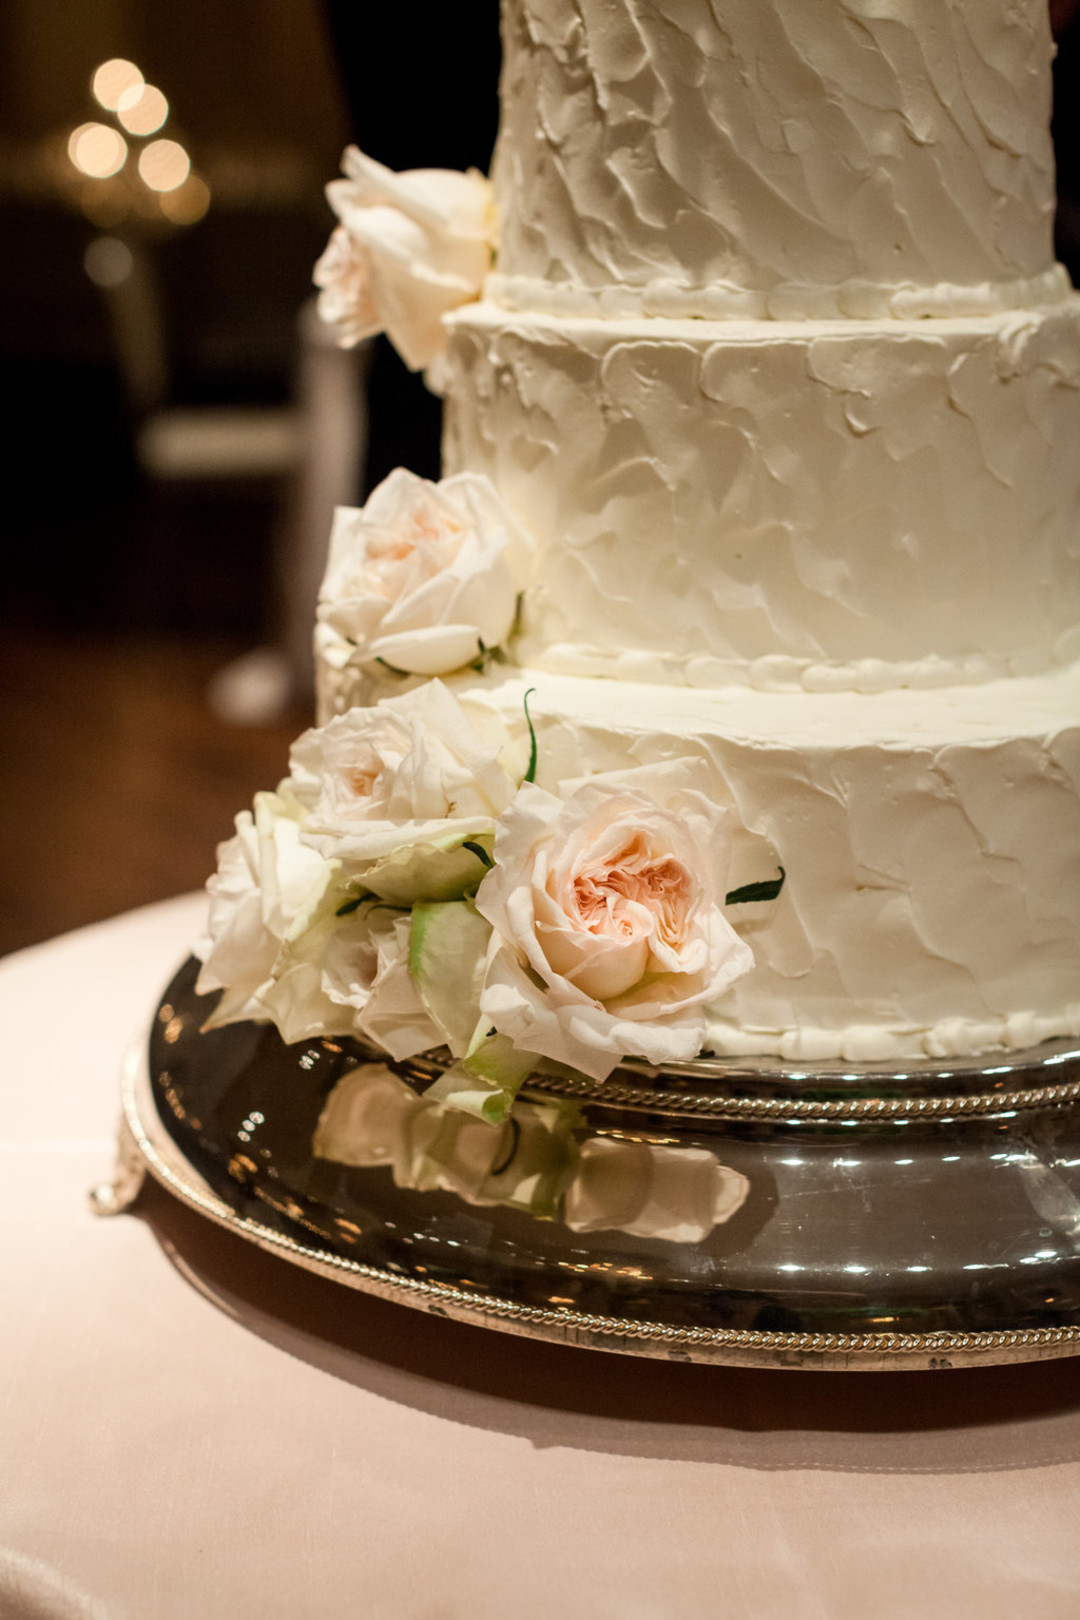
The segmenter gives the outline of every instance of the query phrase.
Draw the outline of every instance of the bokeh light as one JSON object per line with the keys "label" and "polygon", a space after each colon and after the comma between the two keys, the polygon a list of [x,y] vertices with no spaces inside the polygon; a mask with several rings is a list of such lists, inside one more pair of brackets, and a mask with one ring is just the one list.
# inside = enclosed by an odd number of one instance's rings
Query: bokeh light
{"label": "bokeh light", "polygon": [[88,245],[84,257],[84,267],[89,278],[98,286],[108,288],[119,286],[130,277],[133,266],[133,258],[130,248],[122,241],[114,237],[103,236],[97,238]]}
{"label": "bokeh light", "polygon": [[128,221],[132,213],[133,188],[125,182],[123,176],[115,176],[80,187],[76,204],[84,216],[101,230],[110,232]]}
{"label": "bokeh light", "polygon": [[123,96],[133,90],[138,90],[143,84],[143,75],[136,65],[125,59],[116,58],[102,63],[93,74],[92,91],[100,105],[110,111],[116,111]]}
{"label": "bokeh light", "polygon": [[192,225],[205,216],[211,200],[210,188],[198,175],[192,174],[178,188],[160,195],[161,212],[173,223],[179,225]]}
{"label": "bokeh light", "polygon": [[92,122],[81,125],[72,132],[68,142],[68,154],[74,166],[87,176],[104,179],[117,173],[124,165],[129,148],[120,133],[107,125]]}
{"label": "bokeh light", "polygon": [[138,171],[145,184],[152,190],[159,192],[171,192],[183,184],[190,172],[190,160],[186,151],[178,142],[168,139],[158,139],[149,143],[141,152],[138,161]]}
{"label": "bokeh light", "polygon": [[127,89],[119,99],[116,111],[120,122],[129,133],[138,136],[147,136],[159,130],[167,119],[169,110],[167,99],[157,87],[146,83]]}

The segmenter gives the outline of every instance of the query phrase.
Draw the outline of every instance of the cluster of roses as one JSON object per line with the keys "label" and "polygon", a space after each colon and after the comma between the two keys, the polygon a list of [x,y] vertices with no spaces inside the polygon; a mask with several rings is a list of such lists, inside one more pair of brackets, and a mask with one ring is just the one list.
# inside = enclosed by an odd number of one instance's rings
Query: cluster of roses
{"label": "cluster of roses", "polygon": [[[522,1079],[544,1060],[602,1079],[628,1054],[658,1063],[695,1057],[704,1039],[704,1009],[752,966],[751,952],[725,919],[728,813],[711,801],[705,765],[691,759],[571,782],[537,783],[535,734],[526,713],[515,737],[477,730],[461,704],[435,679],[504,652],[514,633],[533,546],[488,480],[467,473],[433,485],[399,469],[358,509],[338,510],[315,636],[325,667],[398,680],[401,695],[349,711],[294,745],[289,778],[237,819],[237,834],[219,850],[198,988],[223,991],[209,1024],[272,1020],[287,1043],[322,1036],[363,1036],[397,1059],[445,1046],[454,1061],[435,1089],[437,1096],[492,1121],[503,1118]],[[384,329],[406,359],[436,386],[445,343],[442,314],[478,296],[494,250],[489,184],[480,175],[418,170],[397,176],[351,148],[328,194],[341,222],[316,270],[321,310],[347,344]]]}
{"label": "cluster of roses", "polygon": [[388,1168],[397,1187],[451,1192],[470,1205],[514,1207],[541,1218],[560,1220],[569,1230],[579,1233],[615,1229],[634,1235],[680,1243],[700,1242],[741,1208],[749,1191],[749,1180],[705,1148],[589,1134],[573,1101],[516,1101],[511,1117],[498,1128],[445,1103],[421,1097],[382,1061],[361,1062],[340,1078],[325,1101],[312,1142],[312,1155],[362,1169]]}
{"label": "cluster of roses", "polygon": [[437,1096],[491,1120],[502,1119],[521,1081],[545,1058],[602,1080],[626,1054],[659,1063],[696,1057],[704,1037],[704,1009],[752,966],[752,954],[724,916],[728,836],[725,811],[710,801],[702,762],[687,759],[543,787],[535,781],[535,732],[524,716],[519,737],[491,738],[439,681],[429,681],[397,697],[343,714],[294,744],[288,778],[238,818],[236,836],[221,846],[201,958],[200,992],[223,991],[210,1026],[248,1019],[274,1022],[286,1043],[321,1036],[364,1036],[397,1059],[445,1046],[455,1061],[437,1085]]}

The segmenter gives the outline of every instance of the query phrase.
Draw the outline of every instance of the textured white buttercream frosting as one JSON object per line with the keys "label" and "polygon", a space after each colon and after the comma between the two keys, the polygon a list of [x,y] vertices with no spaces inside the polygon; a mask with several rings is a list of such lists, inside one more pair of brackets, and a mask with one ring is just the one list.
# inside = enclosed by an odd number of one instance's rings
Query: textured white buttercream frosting
{"label": "textured white buttercream frosting", "polygon": [[525,661],[567,672],[700,685],[801,685],[812,689],[951,684],[1031,671],[1076,656],[1080,603],[1080,460],[1067,447],[1080,444],[1080,298],[1045,311],[915,322],[730,322],[581,319],[515,314],[482,303],[451,317],[446,464],[488,475],[539,547],[525,613]]}
{"label": "textured white buttercream frosting", "polygon": [[[971,4],[969,0],[635,0],[505,0],[501,129],[494,174],[501,229],[499,271],[514,302],[550,307],[544,286],[606,290],[625,314],[628,291],[669,302],[664,313],[715,315],[724,298],[745,314],[859,314],[844,304],[881,288],[909,298],[921,289],[982,289],[980,309],[995,307],[993,288],[1047,275],[1052,266],[1053,164],[1048,131],[1050,39],[1045,0]],[[1029,303],[1021,290],[1003,296]]]}

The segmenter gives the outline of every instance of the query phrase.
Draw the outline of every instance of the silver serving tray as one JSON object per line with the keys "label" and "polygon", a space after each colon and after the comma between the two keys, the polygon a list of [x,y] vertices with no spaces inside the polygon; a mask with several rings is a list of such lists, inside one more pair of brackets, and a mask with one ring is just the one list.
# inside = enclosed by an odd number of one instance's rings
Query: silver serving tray
{"label": "silver serving tray", "polygon": [[[148,1173],[194,1210],[259,1247],[335,1282],[427,1311],[528,1337],[642,1356],[759,1367],[867,1370],[937,1369],[1045,1359],[1080,1353],[1080,1049],[1058,1041],[996,1061],[817,1067],[711,1060],[657,1069],[626,1063],[602,1085],[556,1072],[529,1083],[522,1121],[564,1109],[572,1159],[541,1214],[500,1193],[523,1133],[516,1124],[492,1176],[464,1183],[463,1156],[441,1150],[440,1171],[387,1142],[383,1109],[381,1159],[347,1166],[311,1156],[312,1132],[334,1087],[390,1086],[415,1115],[405,1087],[422,1090],[440,1070],[439,1056],[387,1067],[384,1055],[350,1042],[314,1040],[289,1048],[265,1025],[200,1032],[210,1003],[194,996],[195,965],[187,963],[167,990],[146,1042],[131,1050],[122,1075],[123,1112],[116,1177],[91,1195],[100,1214],[131,1208]],[[710,1224],[685,1189],[706,1184],[743,1189]],[[595,1173],[604,1158],[621,1167],[614,1184]]]}

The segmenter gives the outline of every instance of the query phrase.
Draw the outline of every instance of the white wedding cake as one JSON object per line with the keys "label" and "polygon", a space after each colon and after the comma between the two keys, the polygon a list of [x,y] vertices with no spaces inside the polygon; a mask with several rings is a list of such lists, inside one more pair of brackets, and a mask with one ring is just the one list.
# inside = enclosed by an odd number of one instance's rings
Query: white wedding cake
{"label": "white wedding cake", "polygon": [[324,310],[349,342],[382,328],[446,396],[445,479],[437,487],[398,472],[359,510],[338,513],[317,633],[323,728],[298,743],[289,780],[239,824],[214,887],[202,986],[226,988],[218,1018],[273,1018],[284,1035],[360,1033],[396,1056],[446,1044],[458,1071],[441,1092],[474,1107],[547,1060],[602,1077],[626,1055],[661,1063],[702,1052],[853,1061],[1015,1050],[1080,1028],[1080,303],[1052,256],[1053,166],[1048,134],[1051,46],[1045,0],[505,0],[502,120],[493,176],[390,172],[353,150],[330,194],[341,223],[318,270]]}

